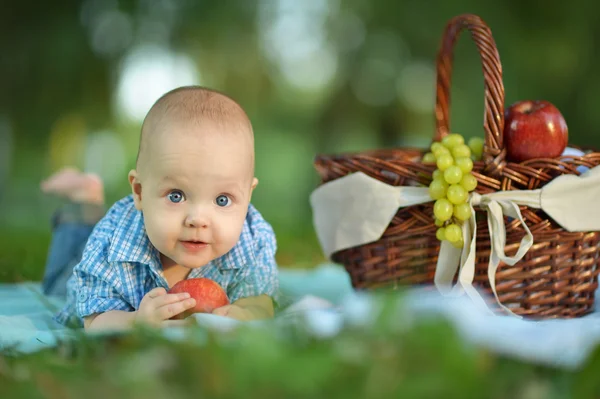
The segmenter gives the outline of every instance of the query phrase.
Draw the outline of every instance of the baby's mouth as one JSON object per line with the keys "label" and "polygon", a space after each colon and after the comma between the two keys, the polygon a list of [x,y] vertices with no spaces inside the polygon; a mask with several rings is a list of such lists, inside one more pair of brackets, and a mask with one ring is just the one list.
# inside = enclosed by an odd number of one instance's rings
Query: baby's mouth
{"label": "baby's mouth", "polygon": [[189,250],[194,251],[200,250],[204,248],[208,245],[207,243],[202,241],[189,240],[187,241],[181,241],[181,243],[184,247],[185,248]]}

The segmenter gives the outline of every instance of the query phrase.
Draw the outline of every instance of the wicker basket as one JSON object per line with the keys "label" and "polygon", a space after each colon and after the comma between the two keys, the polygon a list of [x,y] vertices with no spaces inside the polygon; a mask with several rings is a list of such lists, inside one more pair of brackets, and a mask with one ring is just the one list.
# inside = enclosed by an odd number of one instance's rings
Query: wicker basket
{"label": "wicker basket", "polygon": [[[569,318],[582,316],[593,309],[599,269],[599,232],[567,232],[540,210],[521,206],[522,214],[533,235],[535,243],[523,259],[514,266],[500,264],[496,276],[496,287],[500,302],[516,314],[531,318]],[[499,55],[490,30],[483,20],[474,15],[461,15],[452,19],[446,27],[437,60],[436,132],[433,141],[440,141],[449,131],[450,82],[452,67],[453,46],[460,32],[465,28],[469,30],[479,52],[483,68],[485,87],[485,105],[484,120],[485,142],[483,160],[474,164],[473,173],[479,182],[476,191],[482,194],[506,190],[529,190],[540,188],[560,174],[578,174],[577,166],[595,167],[600,163],[600,153],[590,152],[583,156],[566,159],[535,159],[518,164],[506,162],[503,142],[504,108],[504,90]],[[350,275],[353,286],[358,289],[378,287],[393,284],[432,284],[440,245],[435,236],[436,228],[433,222],[433,203],[407,207],[399,210],[381,238],[375,242],[336,252],[332,257],[333,261],[343,264]],[[425,152],[419,149],[388,149],[336,155],[317,155],[315,165],[323,183],[360,171],[383,182],[396,186],[429,185],[435,165],[421,163],[420,158]],[[474,285],[490,293],[487,271],[491,245],[487,222],[477,219],[476,271]],[[525,232],[519,221],[507,221],[507,254],[513,254]]]}

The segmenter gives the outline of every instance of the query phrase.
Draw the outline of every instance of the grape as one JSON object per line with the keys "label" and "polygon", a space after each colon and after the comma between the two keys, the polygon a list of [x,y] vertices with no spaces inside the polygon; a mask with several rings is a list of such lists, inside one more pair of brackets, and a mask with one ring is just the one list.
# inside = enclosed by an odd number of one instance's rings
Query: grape
{"label": "grape", "polygon": [[469,219],[472,215],[471,206],[467,203],[462,203],[460,204],[454,205],[454,210],[453,214],[455,218],[461,221],[465,221]]}
{"label": "grape", "polygon": [[430,145],[430,149],[432,153],[434,153],[441,148],[445,148],[444,147],[440,142],[434,142]]}
{"label": "grape", "polygon": [[461,229],[458,225],[453,223],[454,224],[450,224],[445,228],[445,232],[444,230],[446,240],[450,241],[451,242],[456,242],[462,240],[462,231]]}
{"label": "grape", "polygon": [[429,193],[432,199],[437,200],[445,197],[446,196],[446,192],[448,188],[448,184],[444,181],[440,179],[435,179],[430,183],[429,188]]}
{"label": "grape", "polygon": [[457,134],[449,134],[442,139],[442,144],[449,149],[451,149],[457,146],[464,144],[464,139],[461,135]]}
{"label": "grape", "polygon": [[433,142],[430,146],[430,151],[423,154],[422,163],[435,163],[437,168],[431,174],[432,179],[428,189],[429,194],[435,202],[433,207],[434,223],[437,228],[436,233],[436,238],[441,241],[447,240],[458,248],[463,247],[462,224],[471,218],[473,211],[468,203],[469,193],[475,189],[478,182],[472,173],[473,167],[473,161],[471,157],[471,148],[475,154],[481,155],[483,148],[483,141],[475,139],[469,140],[469,145],[465,144],[465,140],[460,134],[452,133],[443,138],[441,142]]}
{"label": "grape", "polygon": [[433,153],[429,152],[423,155],[422,162],[427,163],[435,163],[436,161],[436,157]]}
{"label": "grape", "polygon": [[461,157],[467,157],[467,158],[471,156],[471,152],[470,148],[466,145],[465,144],[461,144],[454,147],[452,149],[452,154],[455,159]]}
{"label": "grape", "polygon": [[464,246],[464,242],[461,236],[461,239],[455,242],[451,242],[452,245],[456,248],[462,248]]}
{"label": "grape", "polygon": [[465,174],[462,178],[460,184],[463,188],[469,192],[474,190],[477,186],[478,182],[476,178],[471,174]]}
{"label": "grape", "polygon": [[460,204],[465,203],[468,197],[468,193],[462,186],[457,184],[453,184],[448,187],[446,195],[448,200],[452,203],[456,205]]}
{"label": "grape", "polygon": [[480,159],[482,155],[483,151],[484,141],[482,138],[478,137],[472,137],[468,143],[469,148],[470,147],[471,151],[476,158],[476,159]]}
{"label": "grape", "polygon": [[445,228],[443,227],[441,227],[437,229],[436,233],[436,237],[439,241],[443,241],[445,238]]}
{"label": "grape", "polygon": [[465,157],[460,157],[455,159],[455,164],[460,168],[464,175],[465,174],[470,173],[473,168],[473,162],[471,158]]}
{"label": "grape", "polygon": [[452,165],[447,168],[444,172],[443,176],[445,181],[450,184],[454,184],[458,183],[462,180],[463,174],[461,170],[458,166]]}
{"label": "grape", "polygon": [[439,146],[441,147],[436,147],[436,149],[431,151],[437,157],[439,157],[444,154],[451,155],[449,149],[441,145]]}
{"label": "grape", "polygon": [[436,163],[439,170],[444,171],[453,165],[454,160],[450,154],[442,154],[437,157],[437,163]]}
{"label": "grape", "polygon": [[434,214],[436,218],[442,221],[446,221],[450,219],[453,213],[453,205],[446,199],[443,198],[436,201],[434,205]]}

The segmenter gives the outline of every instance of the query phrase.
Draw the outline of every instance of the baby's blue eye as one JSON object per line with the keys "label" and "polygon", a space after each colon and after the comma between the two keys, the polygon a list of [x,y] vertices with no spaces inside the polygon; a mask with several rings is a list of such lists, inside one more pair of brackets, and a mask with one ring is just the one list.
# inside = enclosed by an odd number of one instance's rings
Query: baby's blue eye
{"label": "baby's blue eye", "polygon": [[230,198],[225,195],[219,195],[216,199],[216,204],[221,207],[225,207],[229,206],[231,202]]}
{"label": "baby's blue eye", "polygon": [[184,199],[184,194],[179,190],[172,190],[168,195],[169,200],[174,203],[179,203],[183,201]]}

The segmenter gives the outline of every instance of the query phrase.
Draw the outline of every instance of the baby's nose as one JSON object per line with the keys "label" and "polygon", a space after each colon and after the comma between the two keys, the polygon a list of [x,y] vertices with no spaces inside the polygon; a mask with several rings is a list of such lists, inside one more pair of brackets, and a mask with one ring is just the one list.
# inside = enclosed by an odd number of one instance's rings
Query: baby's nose
{"label": "baby's nose", "polygon": [[205,228],[209,226],[209,218],[206,212],[200,211],[195,211],[197,212],[192,212],[186,217],[185,222],[186,227],[197,228]]}

